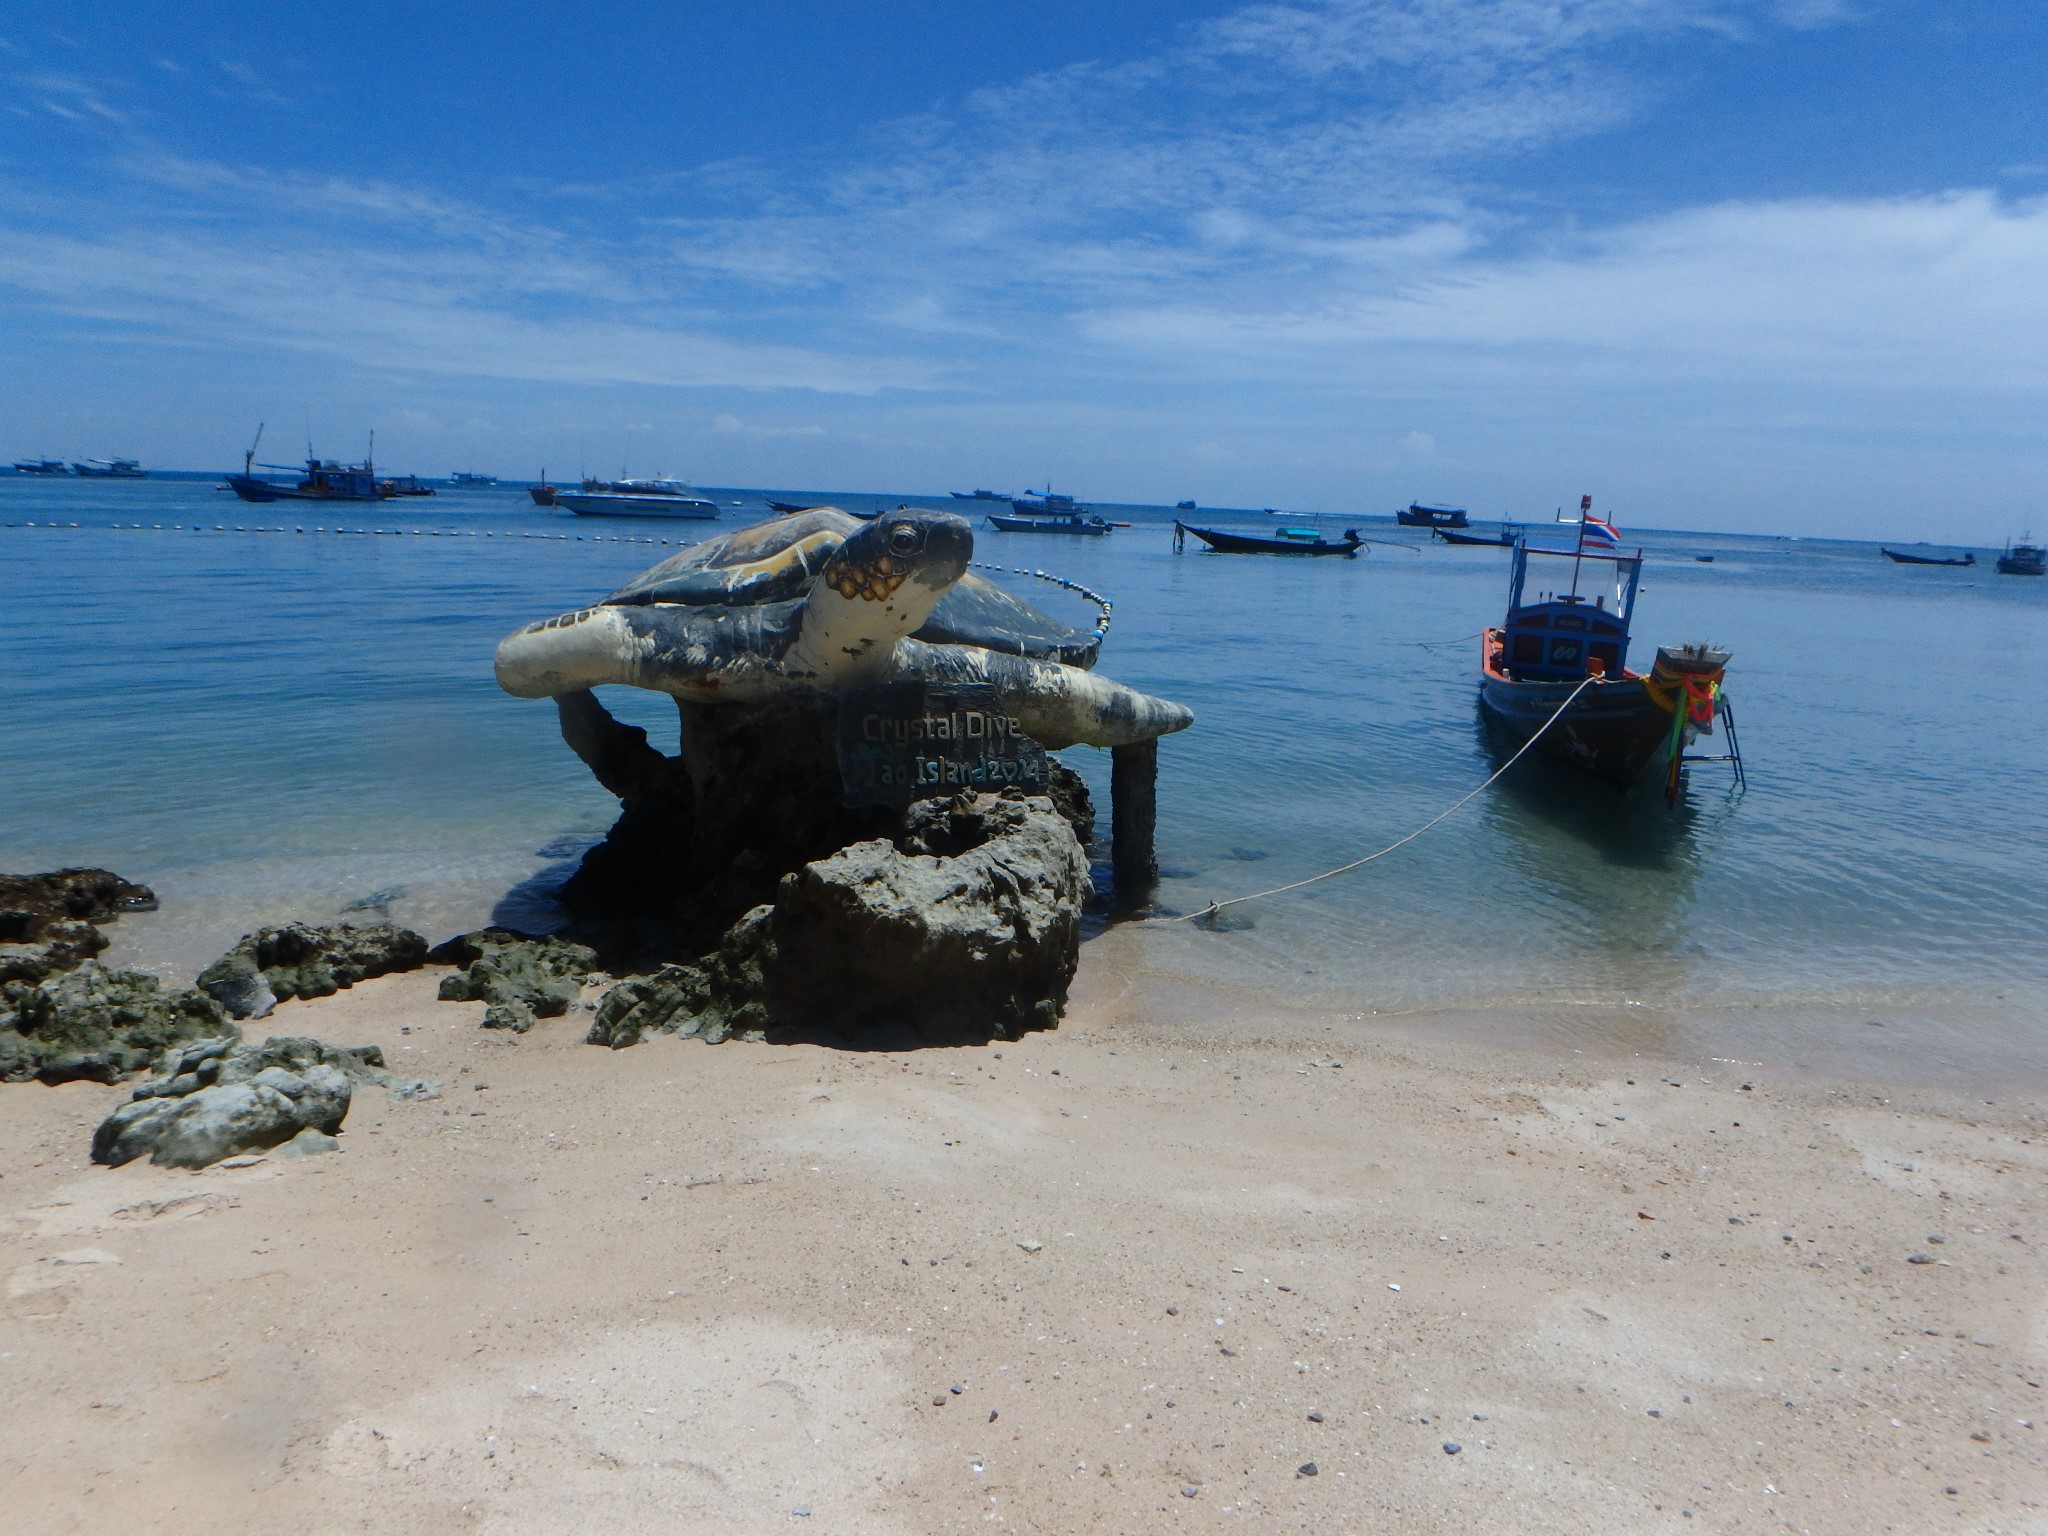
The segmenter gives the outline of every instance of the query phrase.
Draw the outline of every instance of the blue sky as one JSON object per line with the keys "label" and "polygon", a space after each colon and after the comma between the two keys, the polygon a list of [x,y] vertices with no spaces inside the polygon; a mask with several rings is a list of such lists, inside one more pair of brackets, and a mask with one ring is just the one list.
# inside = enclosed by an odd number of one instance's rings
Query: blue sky
{"label": "blue sky", "polygon": [[1625,523],[1989,541],[2048,517],[2041,430],[2048,393],[2048,54],[2039,10],[2002,0],[1350,0],[1254,5],[846,3],[663,6],[191,4],[0,6],[0,454],[135,454],[164,467],[230,464],[256,422],[351,453],[370,427],[394,470],[662,469],[710,484],[927,490],[1052,483],[1090,497],[1384,511],[1413,497],[1531,515],[1590,490]]}

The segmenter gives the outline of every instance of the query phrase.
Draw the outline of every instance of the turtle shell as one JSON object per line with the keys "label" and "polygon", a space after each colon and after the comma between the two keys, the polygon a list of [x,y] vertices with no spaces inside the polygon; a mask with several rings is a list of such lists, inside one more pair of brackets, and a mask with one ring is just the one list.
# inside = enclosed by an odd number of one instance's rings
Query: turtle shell
{"label": "turtle shell", "polygon": [[[864,523],[838,508],[822,507],[779,517],[700,542],[645,571],[603,600],[604,605],[754,606],[802,599],[843,540]],[[933,644],[964,645],[1087,668],[1098,658],[1100,636],[1068,626],[995,584],[970,572],[946,591],[914,638]]]}

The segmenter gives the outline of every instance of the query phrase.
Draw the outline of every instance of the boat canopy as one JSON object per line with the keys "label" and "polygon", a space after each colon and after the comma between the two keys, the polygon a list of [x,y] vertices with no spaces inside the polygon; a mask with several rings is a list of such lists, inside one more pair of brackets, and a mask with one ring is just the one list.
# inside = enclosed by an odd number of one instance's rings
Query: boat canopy
{"label": "boat canopy", "polygon": [[[1594,669],[1618,679],[1626,668],[1630,624],[1641,573],[1641,550],[1631,554],[1531,546],[1525,538],[1514,546],[1502,665],[1516,681],[1578,681]],[[1596,579],[1602,570],[1611,568],[1615,589],[1611,599],[1605,591],[1588,596],[1578,590],[1588,565]],[[1544,586],[1545,579],[1566,579],[1565,567],[1553,562],[1569,562],[1570,591],[1560,593]],[[1533,568],[1537,579],[1531,596],[1532,556],[1546,562]]]}

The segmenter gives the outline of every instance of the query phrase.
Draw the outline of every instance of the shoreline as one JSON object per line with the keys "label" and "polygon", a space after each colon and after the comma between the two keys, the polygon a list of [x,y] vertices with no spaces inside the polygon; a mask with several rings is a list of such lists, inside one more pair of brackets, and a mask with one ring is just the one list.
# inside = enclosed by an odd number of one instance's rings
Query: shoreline
{"label": "shoreline", "polygon": [[1320,1529],[1557,1531],[2043,1528],[2043,1354],[2038,1243],[2048,1239],[2048,1108],[2037,1095],[1868,1087],[1755,1067],[1708,1074],[1670,1057],[1595,1058],[1410,1031],[1347,1036],[1216,997],[1197,1009],[1091,943],[1061,1029],[991,1046],[870,1051],[657,1039],[618,1053],[580,1043],[588,1014],[544,1021],[523,1038],[476,1028],[482,1005],[434,1002],[440,968],[370,981],[248,1029],[383,1047],[394,1071],[444,1080],[439,1101],[358,1096],[335,1155],[189,1172],[85,1165],[89,1128],[126,1090],[87,1084],[0,1087],[0,1212],[6,1249],[7,1499],[27,1528],[340,1531],[1225,1529],[1251,1515]]}

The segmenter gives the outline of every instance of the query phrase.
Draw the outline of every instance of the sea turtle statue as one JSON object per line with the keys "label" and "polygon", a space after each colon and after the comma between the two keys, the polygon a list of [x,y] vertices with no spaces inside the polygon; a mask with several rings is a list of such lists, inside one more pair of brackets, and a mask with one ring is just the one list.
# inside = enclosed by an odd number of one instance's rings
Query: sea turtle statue
{"label": "sea turtle statue", "polygon": [[989,686],[1025,732],[1045,747],[1134,745],[1188,727],[1191,711],[1092,674],[1093,641],[966,571],[974,548],[971,525],[955,514],[911,508],[865,523],[826,508],[784,517],[694,547],[646,572],[600,603],[528,626],[502,641],[495,657],[498,682],[520,697],[561,697],[606,684],[636,685],[697,704],[819,703],[851,687],[900,682]]}

